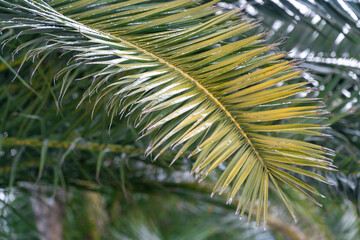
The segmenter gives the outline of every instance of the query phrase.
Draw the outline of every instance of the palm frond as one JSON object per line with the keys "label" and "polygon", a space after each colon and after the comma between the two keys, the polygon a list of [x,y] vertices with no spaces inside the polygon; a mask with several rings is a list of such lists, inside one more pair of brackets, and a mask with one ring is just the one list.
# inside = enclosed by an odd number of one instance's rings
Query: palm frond
{"label": "palm frond", "polygon": [[269,28],[273,30],[269,33],[268,37],[273,40],[286,36],[290,39],[281,47],[292,52],[292,56],[305,59],[308,62],[344,66],[352,66],[359,69],[358,55],[360,50],[358,44],[360,40],[359,35],[359,25],[358,20],[360,16],[358,9],[358,3],[350,1],[332,1],[320,0],[316,2],[308,0],[288,1],[284,0],[278,1],[266,1],[262,2],[254,1],[244,1],[236,3],[230,0],[229,8],[244,7],[246,11],[254,17],[263,19],[264,23]]}
{"label": "palm frond", "polygon": [[[237,212],[243,214],[249,204],[249,220],[254,210],[258,224],[261,214],[265,223],[267,218],[268,194],[269,184],[273,185],[294,217],[294,212],[279,183],[284,183],[310,197],[308,192],[318,195],[322,194],[304,182],[288,173],[296,173],[327,182],[326,178],[299,166],[333,169],[332,161],[325,155],[333,155],[332,150],[310,143],[294,139],[292,135],[322,136],[318,131],[325,127],[318,124],[319,115],[326,114],[319,99],[297,97],[308,92],[307,83],[300,80],[302,71],[296,68],[296,63],[281,60],[287,54],[271,52],[278,44],[266,45],[261,39],[263,35],[245,36],[246,32],[255,28],[256,24],[242,16],[239,10],[218,14],[216,8],[211,7],[216,1],[201,5],[198,1],[186,0],[153,2],[145,0],[113,1],[82,0],[78,1],[57,0],[47,3],[41,0],[32,1],[28,0],[8,1],[0,0],[1,25],[6,29],[20,29],[20,33],[10,38],[7,42],[26,34],[39,34],[32,40],[18,47],[17,51],[32,46],[24,58],[28,59],[43,54],[39,64],[45,59],[50,50],[60,49],[73,57],[57,76],[63,75],[61,99],[74,79],[69,77],[80,67],[88,67],[89,75],[81,76],[80,80],[92,78],[91,84],[84,94],[83,100],[90,96],[95,98],[95,105],[103,99],[107,99],[107,111],[112,121],[119,115],[133,116],[134,125],[141,127],[143,136],[152,135],[153,139],[147,150],[147,155],[159,149],[159,155],[169,149],[179,149],[174,161],[185,152],[197,157],[192,170],[202,180],[221,164],[228,163],[212,192],[221,194],[227,190],[229,204],[241,191]],[[101,66],[100,70],[90,70],[93,65]],[[232,37],[241,37],[233,42]]]}

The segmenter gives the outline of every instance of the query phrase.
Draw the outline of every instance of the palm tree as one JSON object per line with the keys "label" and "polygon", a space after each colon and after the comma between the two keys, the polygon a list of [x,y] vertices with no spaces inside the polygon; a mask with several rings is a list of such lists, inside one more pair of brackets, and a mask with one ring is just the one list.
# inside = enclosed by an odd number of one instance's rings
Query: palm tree
{"label": "palm tree", "polygon": [[[339,100],[339,94],[328,87],[321,92],[308,92],[296,62],[283,59],[295,57],[274,51],[279,44],[265,45],[262,39],[264,34],[258,32],[256,22],[241,15],[239,10],[227,11],[212,7],[214,2],[200,4],[193,1],[154,2],[137,0],[127,1],[53,1],[49,3],[42,1],[19,0],[15,1],[0,1],[1,24],[3,28],[4,52],[2,58],[5,82],[1,82],[1,124],[3,155],[1,184],[16,192],[19,202],[2,200],[8,210],[21,218],[28,190],[32,193],[33,205],[48,199],[39,197],[45,195],[69,198],[65,213],[64,234],[69,239],[79,238],[162,239],[231,239],[239,236],[270,239],[280,233],[295,239],[304,239],[316,229],[318,236],[329,239],[333,234],[326,224],[337,224],[338,216],[344,216],[342,232],[349,232],[346,239],[357,236],[359,226],[348,220],[359,218],[352,201],[347,201],[327,219],[315,213],[324,211],[303,200],[304,195],[319,205],[327,202],[308,194],[321,195],[313,186],[317,185],[331,196],[330,188],[314,182],[311,178],[325,182],[335,181],[317,169],[335,169],[328,156],[341,137],[341,120],[346,118],[352,124],[354,108],[327,123],[340,125],[334,141],[326,149],[322,130],[328,127],[319,115],[327,113],[318,97],[332,96],[324,99],[334,111],[341,112],[345,102],[331,104]],[[262,218],[272,231],[254,231],[228,215],[228,211],[236,211],[242,215],[246,213],[250,221],[253,212],[257,226]],[[14,232],[29,232],[34,235],[35,224],[31,223],[19,226],[7,220],[3,236],[11,237]],[[281,200],[293,216],[299,215],[301,225],[288,224],[282,213]],[[334,87],[343,81],[342,76],[329,79],[320,71],[317,77],[330,82]],[[357,139],[352,138],[342,151],[355,153]],[[355,161],[349,158],[340,160],[350,169],[358,169]],[[191,211],[195,217],[194,222],[204,228],[195,232],[188,216]],[[231,233],[225,234],[222,227],[213,224],[218,221],[230,226]],[[192,171],[203,182],[199,186],[186,172]],[[30,182],[47,184],[37,189]],[[220,193],[220,197],[209,198],[209,193]],[[73,195],[68,196],[57,189],[64,189]],[[10,61],[14,48],[16,53],[14,61]],[[34,58],[35,65],[25,61]],[[28,71],[30,77],[19,77]],[[17,81],[10,83],[14,76]],[[224,199],[229,205],[224,207]]]}

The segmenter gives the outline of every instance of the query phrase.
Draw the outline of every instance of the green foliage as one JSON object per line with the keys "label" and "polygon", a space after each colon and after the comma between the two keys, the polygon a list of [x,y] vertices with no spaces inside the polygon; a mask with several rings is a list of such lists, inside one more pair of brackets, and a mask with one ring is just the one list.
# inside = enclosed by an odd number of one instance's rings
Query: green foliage
{"label": "green foliage", "polygon": [[[76,30],[46,21],[59,29],[50,29],[40,23],[44,17],[34,18],[34,14],[25,14],[32,26],[25,29],[3,29],[0,40],[4,45],[0,57],[0,182],[0,218],[1,238],[7,239],[38,238],[30,205],[28,190],[23,188],[22,181],[51,185],[48,196],[53,196],[57,187],[65,189],[68,195],[63,226],[66,239],[141,239],[144,234],[159,239],[211,239],[299,239],[357,239],[360,231],[359,220],[360,181],[359,176],[359,94],[358,67],[345,65],[340,62],[314,62],[315,57],[322,59],[345,59],[349,62],[358,59],[357,29],[346,11],[342,11],[343,5],[331,8],[337,1],[318,1],[316,6],[305,0],[296,0],[308,7],[305,14],[296,10],[292,2],[281,0],[276,3],[269,1],[249,1],[245,9],[252,17],[263,20],[258,27],[192,53],[187,57],[221,47],[261,33],[267,27],[268,34],[261,38],[273,43],[283,36],[288,37],[287,41],[275,47],[292,52],[284,57],[289,60],[301,58],[305,61],[299,65],[310,70],[303,75],[315,89],[305,97],[312,98],[323,98],[328,112],[332,112],[321,122],[329,127],[322,132],[334,135],[331,139],[311,135],[307,136],[272,132],[267,136],[281,136],[291,139],[302,140],[336,150],[334,162],[339,168],[339,172],[324,172],[308,167],[304,168],[324,176],[332,185],[328,185],[296,173],[291,174],[326,195],[326,199],[316,199],[323,207],[319,208],[306,199],[296,189],[279,181],[280,186],[297,214],[299,222],[294,225],[289,217],[273,184],[269,183],[268,222],[269,229],[265,231],[252,229],[253,223],[247,226],[244,220],[238,220],[233,214],[237,206],[236,202],[225,206],[226,196],[208,197],[229,161],[225,161],[206,178],[202,184],[195,184],[188,174],[191,170],[193,160],[185,158],[195,149],[196,141],[168,168],[178,151],[165,151],[152,163],[151,158],[162,150],[162,145],[147,157],[143,157],[147,147],[160,130],[139,139],[133,123],[144,108],[140,106],[129,118],[121,119],[114,115],[111,130],[107,129],[112,118],[106,115],[106,107],[112,92],[107,94],[94,106],[98,97],[105,93],[101,86],[87,102],[90,82],[104,81],[103,88],[129,74],[134,75],[144,73],[151,69],[133,69],[118,73],[120,67],[93,63],[97,61],[111,61],[120,57],[75,60],[79,50],[71,52],[68,44],[73,41],[85,48],[98,46]],[[191,28],[214,16],[210,14],[199,18],[151,27],[146,33]],[[257,43],[246,49],[240,49],[231,56],[263,47],[262,43]],[[287,122],[308,124],[318,119],[298,118]],[[344,29],[350,31],[338,45],[334,41]],[[1,8],[1,12],[24,14],[25,9],[7,9]],[[177,13],[190,8],[190,6],[171,11],[165,11],[161,16]],[[47,151],[43,151],[43,169],[38,180],[43,146],[47,146]],[[230,8],[242,7],[245,1],[231,2]],[[140,129],[153,116],[145,114]],[[357,16],[356,3],[346,2]],[[239,20],[238,16],[228,20],[229,27]],[[132,59],[120,64],[137,63],[141,60]],[[71,1],[74,7],[81,7],[81,1]],[[42,54],[35,55],[38,47],[44,47]],[[152,2],[146,6],[148,12],[156,4]],[[0,19],[12,19],[13,15],[2,15]],[[300,83],[299,78],[283,84]],[[22,60],[34,55],[33,62]],[[257,66],[253,71],[273,65]],[[320,16],[320,21],[313,21],[315,14]],[[258,25],[241,15],[239,16],[254,25]],[[332,11],[318,11],[320,6]],[[146,34],[141,31],[129,34],[140,35]],[[40,28],[34,31],[34,20]],[[64,15],[77,13],[64,10]],[[95,53],[89,52],[88,58],[95,57]],[[2,0],[0,4],[16,3]],[[106,14],[102,13],[102,20],[106,21]],[[266,123],[252,123],[258,127]],[[59,42],[59,31],[64,42]],[[84,94],[82,104],[76,107]],[[180,106],[174,105],[170,112]],[[217,59],[215,64],[226,59]],[[57,81],[53,81],[54,76],[59,76]],[[148,22],[145,18],[138,23]],[[136,6],[144,6],[145,1]],[[152,14],[151,19],[159,18]],[[146,81],[155,80],[154,76]],[[291,16],[288,10],[296,14]],[[253,111],[256,107],[245,110]],[[226,5],[218,4],[220,8]]]}

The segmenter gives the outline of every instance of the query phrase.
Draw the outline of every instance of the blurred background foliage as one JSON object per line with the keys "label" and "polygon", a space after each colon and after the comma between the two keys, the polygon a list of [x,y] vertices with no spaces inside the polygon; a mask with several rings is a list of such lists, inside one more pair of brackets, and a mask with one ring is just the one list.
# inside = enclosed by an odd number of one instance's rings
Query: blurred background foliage
{"label": "blurred background foliage", "polygon": [[[319,208],[289,188],[288,195],[292,199],[300,222],[294,223],[276,195],[270,195],[269,229],[256,229],[253,223],[238,219],[234,214],[235,205],[225,205],[221,197],[210,198],[211,188],[218,176],[211,176],[199,186],[190,175],[191,160],[184,158],[169,167],[173,153],[167,153],[155,161],[144,157],[144,151],[149,141],[148,137],[137,140],[137,130],[132,127],[131,120],[123,119],[114,122],[109,132],[109,120],[101,103],[96,109],[91,119],[93,102],[89,101],[77,107],[78,102],[87,86],[81,80],[71,86],[60,104],[58,100],[62,82],[52,79],[68,60],[58,52],[52,53],[38,66],[39,59],[25,63],[17,76],[25,51],[14,54],[14,49],[25,41],[27,37],[8,43],[0,55],[0,239],[40,239],[36,204],[46,204],[53,211],[58,208],[64,239],[238,239],[359,239],[360,233],[360,93],[359,89],[360,55],[360,4],[356,1],[336,0],[332,1],[318,0],[248,0],[228,0],[217,4],[222,11],[242,7],[249,17],[261,20],[260,31],[267,31],[268,42],[284,41],[278,49],[290,52],[286,58],[302,60],[301,66],[307,69],[304,77],[314,85],[313,97],[323,98],[331,114],[324,120],[331,128],[326,132],[334,137],[330,139],[311,138],[313,142],[337,151],[334,161],[340,171],[323,173],[333,184],[327,185],[313,181],[309,182],[327,196],[319,200],[324,206]],[[88,70],[80,67],[70,78],[86,75]],[[4,31],[0,37],[0,43],[14,32]]]}

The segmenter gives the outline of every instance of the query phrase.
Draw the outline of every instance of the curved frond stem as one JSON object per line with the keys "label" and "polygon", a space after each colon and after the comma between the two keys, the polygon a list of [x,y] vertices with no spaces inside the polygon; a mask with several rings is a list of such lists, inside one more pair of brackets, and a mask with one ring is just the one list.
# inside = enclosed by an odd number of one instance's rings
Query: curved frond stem
{"label": "curved frond stem", "polygon": [[[165,59],[158,56],[148,50],[126,40],[119,37],[114,37],[123,42],[152,57],[156,59],[160,62],[166,64],[169,68],[173,69],[179,73],[187,79],[192,83],[193,83],[208,96],[208,98],[212,100],[226,115],[236,127],[240,132],[256,155],[261,163],[267,172],[268,170],[258,151],[256,149],[251,141],[240,125],[222,103],[203,85],[193,77],[188,74],[178,67],[175,66]],[[105,34],[107,33],[102,33]]]}
{"label": "curved frond stem", "polygon": [[[66,141],[48,140],[48,147],[51,148],[67,149],[73,146],[73,148],[78,150],[99,151],[103,151],[107,149],[112,152],[119,153],[125,152],[126,153],[133,153],[144,154],[145,151],[141,149],[135,148],[131,146],[127,146],[115,144],[103,144],[92,142]],[[31,147],[43,147],[43,141],[35,139],[29,139],[7,138],[2,138],[2,146],[5,147],[26,146]]]}

